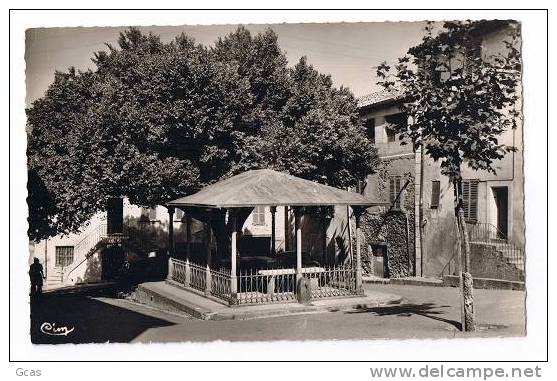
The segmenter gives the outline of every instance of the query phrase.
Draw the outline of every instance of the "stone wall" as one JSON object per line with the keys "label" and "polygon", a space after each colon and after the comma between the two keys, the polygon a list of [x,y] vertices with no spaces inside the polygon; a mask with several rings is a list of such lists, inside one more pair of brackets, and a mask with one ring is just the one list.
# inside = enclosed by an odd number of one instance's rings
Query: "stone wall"
{"label": "stone wall", "polygon": [[471,256],[470,260],[471,272],[474,278],[483,278],[498,279],[516,281],[524,281],[524,275],[517,267],[510,263],[503,257],[502,253],[497,250],[495,245],[491,244],[477,243],[471,243],[470,246]]}
{"label": "stone wall", "polygon": [[362,218],[362,231],[364,237],[362,255],[363,276],[375,275],[373,269],[373,254],[371,248],[378,244],[386,244],[387,258],[383,259],[385,263],[385,277],[404,277],[414,275],[415,261],[415,210],[414,205],[415,199],[413,169],[413,159],[396,159],[394,160],[384,161],[382,166],[368,183],[374,185],[373,189],[367,190],[380,200],[388,200],[389,184],[389,175],[402,175],[401,187],[409,180],[409,184],[402,193],[401,209],[388,212],[388,208],[381,210],[369,210]]}

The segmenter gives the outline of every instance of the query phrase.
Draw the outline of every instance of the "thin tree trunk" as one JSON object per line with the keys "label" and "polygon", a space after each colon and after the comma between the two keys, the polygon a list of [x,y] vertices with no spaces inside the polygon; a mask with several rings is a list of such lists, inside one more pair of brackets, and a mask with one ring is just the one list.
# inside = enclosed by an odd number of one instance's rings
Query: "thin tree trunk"
{"label": "thin tree trunk", "polygon": [[[470,271],[470,248],[467,229],[464,216],[464,212],[462,208],[463,200],[461,190],[461,178],[453,180],[454,193],[455,197],[455,216],[457,223],[457,253],[459,265],[459,272],[461,296],[461,330],[469,332],[475,332],[475,322],[473,296],[473,280]],[[464,246],[464,256],[461,254]]]}
{"label": "thin tree trunk", "polygon": [[463,297],[465,321],[464,330],[468,332],[476,332],[473,290],[473,279],[470,270],[470,255],[471,257],[467,228],[464,217],[464,213],[461,207],[459,214],[459,222],[461,226],[464,248],[464,271],[462,275],[463,289]]}
{"label": "thin tree trunk", "polygon": [[[459,297],[460,315],[461,329],[463,332],[465,324],[463,288],[463,281],[462,252],[462,248],[460,227],[459,225],[458,218],[453,219],[455,223],[456,239],[457,239],[456,252],[457,271],[459,279],[459,287],[460,297]],[[455,201],[458,197],[455,190]]]}

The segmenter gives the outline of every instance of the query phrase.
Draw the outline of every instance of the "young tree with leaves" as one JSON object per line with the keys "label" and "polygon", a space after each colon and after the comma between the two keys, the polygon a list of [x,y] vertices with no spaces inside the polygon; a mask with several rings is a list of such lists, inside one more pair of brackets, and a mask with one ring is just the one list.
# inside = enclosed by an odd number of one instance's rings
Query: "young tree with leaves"
{"label": "young tree with leaves", "polygon": [[[499,143],[499,136],[507,130],[516,128],[519,115],[518,106],[521,65],[519,47],[519,27],[515,22],[465,22],[446,22],[438,29],[434,23],[428,23],[421,44],[410,49],[406,55],[398,59],[398,63],[393,68],[383,62],[376,70],[382,87],[401,94],[403,101],[401,108],[410,118],[407,127],[397,129],[401,140],[410,140],[416,149],[420,148],[434,160],[440,162],[442,174],[448,176],[454,188],[455,217],[457,226],[457,257],[461,258],[461,252],[464,248],[464,258],[460,260],[463,307],[463,330],[475,331],[472,290],[473,286],[470,271],[470,249],[463,209],[462,184],[462,169],[465,164],[475,170],[484,170],[496,174],[496,162],[516,148]],[[501,50],[491,54],[482,49],[482,30],[493,26],[505,28],[508,32]]]}

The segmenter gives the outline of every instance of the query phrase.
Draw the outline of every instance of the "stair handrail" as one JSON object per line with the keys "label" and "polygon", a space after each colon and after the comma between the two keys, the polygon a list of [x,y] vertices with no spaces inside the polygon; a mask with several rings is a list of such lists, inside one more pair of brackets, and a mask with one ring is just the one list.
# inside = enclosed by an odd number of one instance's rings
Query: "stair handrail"
{"label": "stair handrail", "polygon": [[[444,276],[446,271],[447,267],[449,267],[449,273],[450,271],[450,264],[454,261],[455,265],[456,263],[456,259],[457,253],[455,252],[447,262],[441,271],[439,276],[442,277]],[[446,275],[450,275],[452,274],[448,274]]]}
{"label": "stair handrail", "polygon": [[[128,232],[127,226],[124,225],[122,233],[115,233],[107,234],[107,223],[101,223],[93,230],[82,239],[74,248],[75,253],[75,247],[82,244],[82,247],[86,247],[88,249],[79,249],[84,251],[84,253],[81,253],[74,258],[76,258],[72,264],[76,262],[79,257],[83,257],[79,263],[72,267],[70,271],[65,274],[62,274],[62,279],[67,279],[71,273],[83,264],[95,251],[91,250],[106,238],[114,237],[120,240],[127,238]],[[85,243],[89,243],[94,242],[90,245],[85,246]]]}
{"label": "stair handrail", "polygon": [[477,239],[478,230],[483,233],[479,239],[485,239],[485,235],[486,231],[489,239],[496,239],[503,240],[510,243],[509,241],[508,234],[505,234],[494,225],[490,223],[482,222],[478,222],[474,223],[467,223],[468,227],[469,233],[471,239]]}
{"label": "stair handrail", "polygon": [[[70,274],[84,262],[89,258],[88,252],[100,242],[102,238],[103,232],[106,232],[107,227],[106,223],[100,223],[92,230],[87,233],[74,247],[74,260],[71,265],[73,265],[69,271],[63,271],[62,276],[62,281],[68,278]],[[78,263],[74,265],[78,261]]]}
{"label": "stair handrail", "polygon": [[[520,270],[524,271],[524,247],[517,245],[508,238],[508,235],[503,234],[497,227],[490,223],[476,223],[480,229],[476,228],[473,224],[469,224],[470,241],[473,242],[495,245],[502,256]],[[484,233],[488,231],[487,238],[484,234],[479,237],[473,235],[479,230]]]}
{"label": "stair handrail", "polygon": [[[80,256],[81,252],[83,251],[87,252],[89,248],[95,245],[101,238],[104,232],[106,232],[107,227],[106,223],[102,223],[97,225],[94,229],[86,234],[74,247],[74,252],[77,252],[76,258]],[[92,237],[94,242],[93,244],[87,244],[92,241]],[[83,250],[83,247],[88,248]]]}

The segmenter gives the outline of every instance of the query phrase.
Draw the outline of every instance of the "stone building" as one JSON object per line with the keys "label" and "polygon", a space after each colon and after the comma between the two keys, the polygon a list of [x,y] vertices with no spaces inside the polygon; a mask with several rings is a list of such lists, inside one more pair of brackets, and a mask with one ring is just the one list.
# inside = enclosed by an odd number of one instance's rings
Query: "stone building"
{"label": "stone building", "polygon": [[[440,174],[440,165],[420,151],[414,151],[412,144],[402,145],[397,135],[388,128],[393,124],[406,124],[410,116],[402,114],[399,107],[402,101],[400,94],[381,91],[359,98],[360,116],[370,138],[374,140],[382,163],[376,174],[369,176],[361,190],[365,195],[376,196],[392,204],[390,211],[384,210],[382,215],[368,216],[363,227],[369,247],[369,254],[367,260],[368,275],[397,277],[404,276],[439,276],[454,272],[454,256],[456,244],[453,190],[448,178]],[[524,261],[523,250],[525,242],[522,120],[518,120],[518,129],[507,131],[498,138],[500,143],[517,147],[517,152],[509,153],[495,164],[496,174],[473,170],[463,166],[463,179],[464,210],[472,242],[472,274],[477,277],[524,280]],[[503,48],[505,39],[511,26],[504,22],[493,22],[484,26],[478,33],[485,57]],[[396,196],[401,190],[399,199],[395,201]]]}

